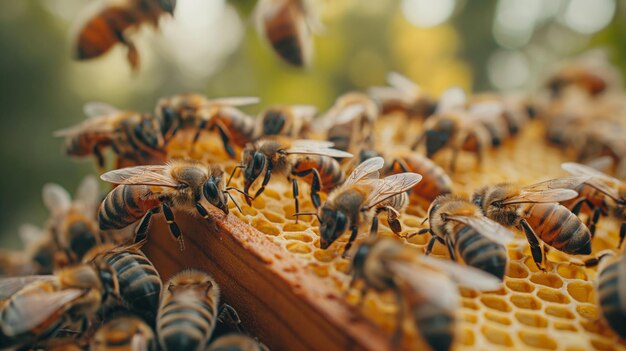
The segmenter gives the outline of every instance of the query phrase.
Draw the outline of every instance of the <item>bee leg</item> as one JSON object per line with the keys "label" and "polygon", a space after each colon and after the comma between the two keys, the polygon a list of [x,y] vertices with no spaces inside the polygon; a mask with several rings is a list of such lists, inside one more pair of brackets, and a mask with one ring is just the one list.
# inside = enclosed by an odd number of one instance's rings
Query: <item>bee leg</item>
{"label": "bee leg", "polygon": [[397,347],[400,343],[402,339],[403,335],[403,323],[405,316],[405,306],[403,302],[404,300],[403,295],[399,288],[395,288],[394,292],[398,309],[396,315],[396,325],[394,333],[391,340],[392,345]]}
{"label": "bee leg", "polygon": [[127,47],[128,52],[127,53],[127,58],[133,70],[136,71],[139,67],[139,55],[137,49],[132,41],[130,41],[121,31],[116,31],[116,34],[120,42]]}
{"label": "bee leg", "polygon": [[620,229],[620,238],[618,246],[618,248],[621,248],[622,245],[626,236],[626,222],[625,222],[621,224]]}
{"label": "bee leg", "polygon": [[134,243],[137,243],[146,240],[151,218],[153,214],[158,212],[158,207],[146,211],[146,213],[135,230],[135,234]]}
{"label": "bee leg", "polygon": [[450,259],[453,261],[457,261],[456,253],[454,247],[452,240],[450,235],[446,235],[444,241],[446,246],[449,253]]}
{"label": "bee leg", "polygon": [[395,234],[399,236],[402,231],[402,227],[400,222],[398,219],[399,213],[395,209],[391,207],[387,207],[387,220],[389,225],[391,229]]}
{"label": "bee leg", "polygon": [[358,228],[357,226],[353,226],[351,229],[351,234],[347,243],[344,248],[342,255],[342,258],[347,258],[347,254],[351,247],[353,243],[356,238],[358,232]]}
{"label": "bee leg", "polygon": [[378,216],[379,212],[377,212],[372,219],[372,224],[370,230],[370,236],[376,236],[378,233],[378,223],[379,221]]}
{"label": "bee leg", "polygon": [[452,148],[452,154],[450,164],[450,170],[453,174],[456,170],[456,166],[458,158],[459,153],[461,148],[456,146]]}
{"label": "bee leg", "polygon": [[208,212],[204,206],[198,202],[195,205],[197,211],[203,219],[208,220],[206,221],[211,221],[211,218]]}
{"label": "bee leg", "polygon": [[445,244],[444,243],[441,238],[431,233],[432,236],[430,240],[429,241],[424,254],[427,256],[431,253],[433,248],[436,241],[438,241],[443,244]]}
{"label": "bee leg", "polygon": [[247,197],[246,198],[246,202],[250,205],[251,205],[251,201],[259,196],[263,193],[266,186],[268,184],[271,177],[271,169],[268,165],[261,187],[258,189],[253,198]]}
{"label": "bee leg", "polygon": [[241,320],[238,314],[234,308],[228,304],[224,303],[218,308],[217,319],[219,321],[230,326],[234,326],[238,333],[243,333],[243,330],[241,326]]}
{"label": "bee leg", "polygon": [[[293,178],[292,181],[292,191],[294,199],[295,207],[295,213],[299,213],[299,201],[298,197],[299,195],[299,191],[297,182],[295,178]],[[296,216],[296,218],[295,222],[298,223],[299,216]]]}
{"label": "bee leg", "polygon": [[234,150],[230,142],[231,138],[231,137],[228,132],[226,127],[219,121],[215,121],[213,125],[211,126],[210,130],[217,128],[223,143],[223,145],[226,151],[231,158],[235,158],[236,155]]}
{"label": "bee leg", "polygon": [[530,246],[532,256],[537,268],[545,272],[546,270],[543,264],[543,252],[541,248],[541,244],[537,238],[535,233],[526,220],[521,220],[520,224],[526,236]]}
{"label": "bee leg", "polygon": [[582,197],[574,204],[574,205],[571,210],[571,211],[574,215],[578,216],[582,207],[583,204],[587,203],[590,208],[593,208],[593,206],[586,198]]}
{"label": "bee leg", "polygon": [[167,203],[163,202],[162,205],[162,209],[167,223],[169,227],[170,232],[179,243],[180,251],[184,251],[184,242],[182,237],[182,233],[179,227],[175,221],[174,215],[171,208]]}
{"label": "bee leg", "polygon": [[207,120],[202,120],[198,126],[195,134],[192,140],[192,147],[194,147],[199,139],[200,136],[202,131],[205,129],[208,122]]}
{"label": "bee leg", "polygon": [[103,154],[102,156],[102,151],[103,145],[99,143],[96,143],[93,147],[92,151],[96,159],[99,170],[103,170],[105,166],[105,162]]}
{"label": "bee leg", "polygon": [[588,225],[592,239],[595,235],[596,225],[599,219],[601,214],[601,210],[600,208],[596,208],[594,210],[592,218],[591,216]]}
{"label": "bee leg", "polygon": [[313,174],[312,178],[311,187],[311,200],[313,204],[316,209],[321,206],[321,200],[318,193],[321,189],[321,185],[322,185],[320,176],[318,170],[313,168],[299,172],[291,173],[298,177],[304,177],[312,173]]}

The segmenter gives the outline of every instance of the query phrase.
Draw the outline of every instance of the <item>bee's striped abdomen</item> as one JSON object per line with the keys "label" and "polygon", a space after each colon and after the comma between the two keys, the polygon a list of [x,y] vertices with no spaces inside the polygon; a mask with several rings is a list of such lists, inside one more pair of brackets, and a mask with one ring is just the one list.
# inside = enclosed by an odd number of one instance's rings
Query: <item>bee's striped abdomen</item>
{"label": "bee's striped abdomen", "polygon": [[466,264],[491,274],[502,280],[506,271],[507,259],[507,253],[505,247],[488,239],[469,226],[464,226],[456,232],[455,238],[454,242],[457,250]]}
{"label": "bee's striped abdomen", "polygon": [[99,209],[98,216],[99,225],[101,230],[110,230],[121,229],[139,220],[150,209],[159,205],[158,200],[149,200],[145,199],[145,194],[149,193],[148,187],[141,185],[120,185],[113,189],[106,197],[103,201]]}
{"label": "bee's striped abdomen", "polygon": [[526,211],[528,222],[539,238],[549,245],[561,251],[571,254],[591,254],[591,235],[588,228],[572,213],[565,207],[557,203],[538,203],[530,206]]}
{"label": "bee's striped abdomen", "polygon": [[604,267],[598,275],[598,302],[604,317],[613,330],[617,332],[622,338],[626,338],[626,313],[621,307],[621,299],[626,298],[625,296],[620,296],[619,288],[619,284],[626,284],[626,276],[620,276],[620,261],[616,261]]}

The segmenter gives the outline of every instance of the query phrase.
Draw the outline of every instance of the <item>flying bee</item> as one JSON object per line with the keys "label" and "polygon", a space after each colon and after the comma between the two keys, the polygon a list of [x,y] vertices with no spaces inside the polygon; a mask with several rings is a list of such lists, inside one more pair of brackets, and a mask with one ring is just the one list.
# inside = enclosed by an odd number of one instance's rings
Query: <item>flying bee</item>
{"label": "flying bee", "polygon": [[337,149],[350,152],[366,147],[373,147],[373,134],[374,124],[378,118],[379,112],[378,108],[375,102],[366,95],[358,92],[350,92],[339,97],[331,108],[320,119],[318,130],[322,130],[326,133],[328,141],[332,142]]}
{"label": "flying bee", "polygon": [[352,280],[349,287],[356,287],[358,282],[362,282],[360,302],[363,302],[365,294],[372,289],[379,292],[390,291],[394,293],[398,306],[396,330],[391,341],[397,345],[403,335],[402,328],[407,306],[411,317],[423,339],[433,350],[442,351],[449,350],[455,335],[455,314],[460,305],[457,284],[481,291],[495,290],[500,288],[500,281],[488,274],[470,267],[461,266],[455,263],[421,255],[413,248],[393,239],[370,237],[358,246],[351,267]]}
{"label": "flying bee", "polygon": [[259,122],[259,128],[258,136],[264,137],[280,135],[292,138],[299,138],[306,137],[310,131],[313,118],[318,111],[314,106],[306,105],[292,105],[290,106],[274,106],[269,108],[262,112],[258,118]]}
{"label": "flying bee", "polygon": [[407,191],[420,182],[422,176],[415,173],[401,173],[380,179],[379,170],[383,168],[384,162],[383,157],[375,157],[365,161],[357,166],[342,185],[330,193],[326,201],[319,209],[318,214],[320,237],[320,248],[326,249],[341,235],[348,229],[352,232],[344,249],[343,256],[347,254],[361,227],[372,224],[369,232],[373,235],[377,234],[378,222],[378,215],[386,211],[388,224],[394,233],[399,234],[402,230],[398,217],[408,204],[408,198]]}
{"label": "flying bee", "polygon": [[176,0],[122,0],[120,1],[110,1],[101,9],[81,26],[76,39],[75,58],[79,60],[85,60],[95,58],[104,54],[119,43],[127,47],[127,58],[131,66],[136,71],[139,67],[139,55],[134,43],[130,40],[129,35],[137,30],[145,23],[157,28],[161,17],[172,15],[176,4]]}
{"label": "flying bee", "polygon": [[203,272],[195,270],[187,270],[177,274],[166,283],[158,314],[157,327],[157,333],[161,347],[164,351],[181,350],[205,350],[217,322],[220,293],[219,286],[212,277]]}
{"label": "flying bee", "polygon": [[556,249],[569,254],[585,255],[591,253],[591,233],[579,218],[558,202],[569,200],[577,197],[578,193],[571,189],[576,187],[587,179],[582,177],[569,177],[550,180],[523,187],[509,183],[501,183],[496,185],[482,187],[473,194],[472,201],[481,208],[482,212],[489,218],[505,226],[513,226],[523,230],[530,245],[532,256],[538,268],[544,271],[543,261],[544,257],[539,240]]}
{"label": "flying bee", "polygon": [[[108,245],[104,245],[91,251],[89,255],[85,257],[85,262],[103,262],[115,272],[115,277],[110,277],[111,280],[116,279],[118,287],[118,296],[122,303],[123,307],[128,309],[136,315],[141,317],[152,326],[154,326],[158,309],[162,287],[160,276],[152,263],[140,250],[145,241],[129,246],[112,247]],[[120,306],[111,306],[112,310]]]}
{"label": "flying bee", "polygon": [[421,135],[412,145],[412,149],[417,149],[421,144],[425,145],[427,158],[431,158],[441,150],[448,147],[452,150],[452,157],[450,161],[450,170],[455,171],[458,154],[462,151],[475,152],[479,165],[482,161],[484,151],[493,144],[493,135],[480,117],[471,115],[465,108],[465,95],[462,90],[454,88],[445,92],[441,99],[435,114],[424,123],[424,130]]}
{"label": "flying bee", "polygon": [[312,36],[313,32],[320,32],[322,26],[317,16],[310,0],[260,0],[255,10],[255,14],[257,29],[269,42],[277,55],[287,63],[294,66],[301,67],[309,66],[313,49]]}
{"label": "flying bee", "polygon": [[156,115],[161,124],[164,137],[167,142],[181,130],[190,130],[195,131],[193,143],[197,142],[203,130],[211,131],[217,130],[220,135],[226,152],[234,159],[235,153],[232,144],[242,147],[254,139],[256,125],[254,119],[236,107],[259,103],[259,97],[237,97],[209,99],[199,94],[183,94],[160,99],[156,108]]}
{"label": "flying bee", "polygon": [[98,213],[98,221],[101,230],[116,230],[124,228],[131,224],[141,220],[135,231],[135,242],[139,242],[146,238],[151,216],[161,209],[169,227],[170,232],[179,243],[180,249],[185,249],[181,231],[175,220],[172,208],[196,212],[204,219],[211,220],[210,214],[201,202],[204,200],[228,215],[227,195],[239,207],[229,191],[234,190],[244,193],[237,188],[225,186],[223,178],[224,172],[221,166],[212,164],[207,165],[196,161],[174,160],[165,165],[139,166],[110,171],[100,176],[102,180],[121,185],[113,189],[103,201]]}
{"label": "flying bee", "polygon": [[328,191],[342,182],[345,175],[339,164],[333,157],[341,158],[352,157],[352,154],[331,148],[333,144],[329,142],[309,140],[292,140],[282,137],[277,137],[272,139],[262,139],[254,143],[248,144],[242,153],[242,162],[239,168],[243,168],[244,178],[244,193],[248,194],[253,183],[263,174],[262,184],[253,197],[246,197],[247,203],[251,204],[252,200],[262,194],[272,175],[277,174],[282,175],[292,182],[296,213],[300,212],[298,198],[299,192],[296,177],[304,177],[312,175],[311,186],[311,199],[314,206],[319,207],[321,202],[318,192],[321,190]]}
{"label": "flying bee", "polygon": [[96,331],[90,346],[90,350],[97,351],[156,351],[158,344],[155,335],[151,327],[138,317],[129,314],[117,316],[109,320],[101,326]]}
{"label": "flying bee", "polygon": [[104,277],[113,276],[112,268],[99,264],[97,265],[81,265],[65,268],[52,275],[30,276],[0,279],[0,300],[6,300],[0,309],[0,347],[5,348],[28,344],[38,340],[51,338],[63,327],[78,325],[79,329],[84,329],[90,319],[94,317],[108,296],[116,294],[117,286],[113,280],[111,286],[104,283]]}
{"label": "flying bee", "polygon": [[610,213],[616,218],[622,221],[620,228],[620,236],[618,248],[621,246],[626,236],[626,183],[619,180],[591,167],[582,164],[574,163],[563,163],[562,168],[574,176],[589,177],[586,181],[579,185],[574,189],[581,195],[572,206],[572,212],[577,216],[583,204],[587,204],[590,210],[594,211],[589,227],[592,235],[595,233],[595,226],[601,213]]}
{"label": "flying bee", "polygon": [[51,215],[47,225],[59,246],[61,250],[64,250],[70,263],[76,263],[81,261],[84,254],[102,241],[95,217],[100,199],[98,182],[95,177],[89,176],[82,181],[77,190],[73,200],[64,188],[56,184],[50,183],[43,186],[43,200]]}
{"label": "flying bee", "polygon": [[256,340],[244,335],[238,334],[229,334],[220,337],[216,339],[211,343],[207,349],[207,351],[269,351],[269,349],[263,344]]}
{"label": "flying bee", "polygon": [[397,112],[401,112],[409,118],[423,120],[433,115],[437,107],[437,100],[425,92],[415,83],[408,78],[396,72],[391,72],[385,77],[390,87],[373,87],[368,89],[368,93],[379,103],[381,115],[385,115]]}
{"label": "flying bee", "polygon": [[480,208],[466,199],[451,195],[444,195],[436,198],[432,203],[428,211],[429,228],[420,230],[419,234],[429,232],[432,236],[426,249],[426,255],[430,254],[436,240],[446,246],[451,259],[455,262],[459,258],[466,264],[491,274],[501,280],[504,276],[507,264],[507,252],[504,245],[514,239],[514,234],[506,228],[484,216]]}
{"label": "flying bee", "polygon": [[159,162],[165,158],[164,142],[159,121],[150,115],[129,111],[121,111],[111,105],[93,102],[85,105],[85,114],[90,118],[77,125],[54,132],[54,137],[65,137],[65,152],[70,156],[80,157],[95,156],[99,167],[103,168],[105,164],[103,152],[105,148],[111,148],[120,159],[141,164]]}

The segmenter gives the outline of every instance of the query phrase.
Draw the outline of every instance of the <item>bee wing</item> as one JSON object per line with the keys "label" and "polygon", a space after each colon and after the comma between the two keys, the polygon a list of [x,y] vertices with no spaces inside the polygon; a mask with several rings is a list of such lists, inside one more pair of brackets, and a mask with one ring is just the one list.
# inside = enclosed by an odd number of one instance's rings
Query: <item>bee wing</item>
{"label": "bee wing", "polygon": [[56,279],[56,277],[52,275],[33,275],[29,276],[17,277],[12,277],[4,278],[0,279],[0,300],[6,299],[10,297],[19,291],[26,286],[34,282],[41,281],[52,281]]}
{"label": "bee wing", "polygon": [[44,204],[53,216],[61,215],[69,209],[71,205],[71,198],[69,193],[64,188],[57,184],[52,183],[48,183],[43,186],[42,191],[42,196]]}
{"label": "bee wing", "polygon": [[500,244],[505,245],[515,240],[515,236],[514,233],[498,223],[489,219],[489,218],[482,216],[459,216],[449,215],[448,219],[464,224],[474,229],[489,239]]}
{"label": "bee wing", "polygon": [[540,203],[561,202],[575,198],[579,195],[576,191],[569,189],[550,189],[546,190],[523,190],[519,195],[511,197],[503,201],[501,205],[507,205],[523,203]]}
{"label": "bee wing", "polygon": [[83,107],[83,111],[85,115],[89,118],[91,118],[108,115],[116,113],[120,111],[118,108],[110,104],[102,102],[87,102]]}
{"label": "bee wing", "polygon": [[18,233],[21,240],[25,247],[28,247],[39,241],[43,239],[45,235],[45,231],[35,225],[26,223],[21,225],[18,229]]}
{"label": "bee wing", "polygon": [[150,166],[139,166],[124,168],[107,172],[101,175],[100,178],[105,181],[116,184],[137,185],[145,185],[169,187],[177,188],[180,184],[173,179],[169,175],[165,173],[166,167],[165,165],[154,165]]}
{"label": "bee wing", "polygon": [[95,176],[89,175],[83,179],[78,188],[76,192],[74,201],[81,203],[85,210],[84,212],[89,215],[93,215],[96,207],[98,206],[100,197],[98,180]]}
{"label": "bee wing", "polygon": [[608,169],[613,163],[613,159],[609,156],[603,156],[591,160],[588,162],[586,162],[586,165],[596,170],[601,172],[604,170]]}
{"label": "bee wing", "polygon": [[364,207],[369,209],[393,196],[408,190],[420,182],[422,178],[421,174],[406,172],[386,177],[382,179],[372,180],[366,181],[372,183],[373,187],[368,198],[365,202]]}
{"label": "bee wing", "polygon": [[110,121],[110,115],[101,115],[99,116],[91,117],[91,118],[78,124],[62,129],[53,132],[53,136],[58,137],[66,137],[75,135],[87,131],[91,133],[103,133],[101,134],[111,133],[115,131],[114,125]]}
{"label": "bee wing", "polygon": [[316,107],[312,105],[292,105],[291,108],[294,114],[294,115],[298,116],[303,119],[308,121],[312,120],[315,115],[318,111],[317,107]]}
{"label": "bee wing", "polygon": [[582,164],[571,162],[561,164],[561,166],[564,170],[574,175],[583,177],[585,176],[589,178],[585,183],[595,188],[610,197],[616,200],[620,197],[616,188],[622,182],[618,179],[610,176],[594,168]]}
{"label": "bee wing", "polygon": [[401,90],[394,87],[386,87],[372,87],[368,88],[368,94],[378,101],[401,101],[404,103],[409,103],[410,98],[407,93]]}
{"label": "bee wing", "polygon": [[549,180],[541,182],[526,186],[522,188],[525,191],[539,191],[557,189],[573,189],[581,184],[586,182],[591,177],[582,175],[583,176],[577,176],[563,177]]}
{"label": "bee wing", "polygon": [[384,164],[384,159],[381,157],[373,157],[357,165],[355,169],[351,173],[345,181],[343,185],[348,185],[353,184],[360,180],[365,179],[379,179],[380,176],[378,171],[383,168]]}
{"label": "bee wing", "polygon": [[498,101],[487,101],[485,102],[475,103],[470,106],[468,116],[471,118],[475,118],[481,120],[488,120],[497,121],[500,117],[504,111],[504,107],[502,102]]}
{"label": "bee wing", "polygon": [[501,286],[501,281],[490,274],[469,266],[462,266],[454,262],[429,256],[421,255],[419,257],[419,261],[430,266],[443,271],[448,274],[453,281],[462,286],[480,291],[490,291],[499,289]]}
{"label": "bee wing", "polygon": [[301,9],[301,13],[310,31],[317,34],[321,33],[325,31],[325,27],[320,18],[321,9],[319,7],[320,2],[314,2],[310,0],[302,0],[300,3]]}
{"label": "bee wing", "polygon": [[437,114],[443,112],[463,108],[466,102],[466,97],[465,93],[462,88],[458,87],[450,88],[443,93],[440,99],[439,103],[437,107]]}
{"label": "bee wing", "polygon": [[420,265],[404,261],[400,262],[396,261],[389,262],[390,269],[395,273],[394,276],[413,290],[419,294],[424,296],[428,302],[436,304],[441,307],[452,310],[456,310],[459,305],[459,295],[457,286],[445,275],[420,266]]}
{"label": "bee wing", "polygon": [[83,291],[75,289],[69,289],[56,292],[46,293],[26,294],[14,297],[11,302],[16,308],[6,309],[3,318],[2,332],[8,336],[15,336],[31,330],[35,328],[56,314],[61,314],[63,309],[70,303],[82,295]]}
{"label": "bee wing", "polygon": [[417,94],[421,89],[417,84],[407,77],[399,73],[395,72],[389,72],[386,77],[386,79],[389,85],[397,89],[406,93]]}
{"label": "bee wing", "polygon": [[339,150],[330,148],[334,145],[332,142],[312,140],[294,140],[290,148],[286,150],[286,154],[310,154],[334,157],[343,158],[348,158],[353,156],[352,154]]}
{"label": "bee wing", "polygon": [[260,103],[260,97],[254,97],[248,96],[250,97],[228,97],[212,99],[206,101],[207,104],[211,105],[232,106],[232,107],[245,106]]}

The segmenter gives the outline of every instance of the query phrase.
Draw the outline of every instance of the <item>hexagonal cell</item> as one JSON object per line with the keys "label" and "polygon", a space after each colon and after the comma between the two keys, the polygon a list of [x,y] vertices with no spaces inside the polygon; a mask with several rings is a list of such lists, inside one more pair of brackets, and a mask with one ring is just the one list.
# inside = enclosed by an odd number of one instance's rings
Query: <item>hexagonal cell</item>
{"label": "hexagonal cell", "polygon": [[258,218],[254,218],[250,224],[258,230],[266,234],[276,236],[280,234],[280,230],[273,224],[263,219]]}
{"label": "hexagonal cell", "polygon": [[580,302],[591,302],[591,303],[595,302],[595,296],[594,289],[593,285],[587,282],[570,282],[567,287],[568,293],[576,300]]}
{"label": "hexagonal cell", "polygon": [[349,273],[350,267],[351,264],[346,260],[342,260],[335,263],[335,269],[340,272],[347,274]]}
{"label": "hexagonal cell", "polygon": [[556,306],[549,306],[545,308],[545,313],[549,315],[561,318],[568,319],[574,319],[576,318],[574,314],[570,309],[566,307]]}
{"label": "hexagonal cell", "polygon": [[508,254],[509,259],[512,261],[518,261],[524,258],[525,254],[520,250],[517,248],[509,248],[507,252]]}
{"label": "hexagonal cell", "polygon": [[[282,199],[280,193],[274,189],[273,189],[269,187],[264,190],[263,195],[264,196],[275,199],[280,201]],[[292,197],[291,193],[289,193],[288,197]]]}
{"label": "hexagonal cell", "polygon": [[510,319],[504,315],[491,312],[485,312],[484,315],[486,319],[496,323],[508,326],[512,323]]}
{"label": "hexagonal cell", "polygon": [[515,312],[515,318],[521,323],[527,326],[545,328],[548,324],[548,320],[539,314],[535,313],[523,312]]}
{"label": "hexagonal cell", "polygon": [[296,241],[292,241],[286,244],[286,249],[293,253],[302,254],[307,254],[312,252],[312,248],[308,245],[304,243]]}
{"label": "hexagonal cell", "polygon": [[462,299],[461,303],[463,307],[474,310],[478,310],[480,309],[478,305],[473,301],[465,299]]}
{"label": "hexagonal cell", "polygon": [[586,351],[586,348],[583,347],[569,346],[566,349],[565,347],[565,351]]}
{"label": "hexagonal cell", "polygon": [[494,344],[501,345],[509,347],[513,347],[513,341],[511,337],[507,331],[503,329],[494,327],[486,325],[481,328],[481,331],[485,337],[488,341]]}
{"label": "hexagonal cell", "polygon": [[461,287],[460,286],[459,291],[461,296],[468,298],[474,298],[478,297],[479,293],[475,290],[469,289]]}
{"label": "hexagonal cell", "polygon": [[283,226],[283,231],[288,232],[302,232],[310,228],[312,226],[311,225],[304,223],[300,220],[299,223],[291,222],[284,225]]}
{"label": "hexagonal cell", "polygon": [[337,255],[335,251],[333,250],[316,250],[314,253],[314,257],[319,261],[324,262],[328,262],[334,259]]}
{"label": "hexagonal cell", "polygon": [[478,320],[477,316],[475,314],[469,313],[463,313],[462,316],[463,321],[475,324]]}
{"label": "hexagonal cell", "polygon": [[578,279],[585,280],[587,279],[587,275],[584,268],[579,266],[569,265],[571,264],[559,264],[556,270],[558,274],[562,277],[566,279]]}
{"label": "hexagonal cell", "polygon": [[510,289],[517,292],[528,293],[532,292],[534,290],[534,286],[525,280],[508,279],[505,284]]}
{"label": "hexagonal cell", "polygon": [[596,320],[599,317],[598,310],[597,306],[589,304],[581,304],[576,306],[576,310],[580,316],[584,318]]}
{"label": "hexagonal cell", "polygon": [[577,332],[577,329],[575,325],[568,323],[555,322],[554,325],[553,323],[555,329],[558,330],[566,331]]}
{"label": "hexagonal cell", "polygon": [[563,283],[562,279],[558,276],[554,274],[539,272],[541,273],[534,274],[529,278],[533,283],[538,284],[557,289],[562,287]]}
{"label": "hexagonal cell", "polygon": [[304,233],[284,233],[283,235],[284,239],[289,240],[295,240],[300,241],[305,243],[309,243],[313,241],[313,239],[310,234]]}
{"label": "hexagonal cell", "polygon": [[262,212],[268,220],[274,223],[284,223],[286,220],[284,215],[273,211],[266,210]]}
{"label": "hexagonal cell", "polygon": [[615,350],[614,343],[609,340],[596,339],[592,339],[591,342],[592,346],[597,350],[604,351],[611,351]]}
{"label": "hexagonal cell", "polygon": [[506,275],[513,278],[526,278],[528,275],[528,269],[524,266],[516,262],[510,262],[507,268]]}
{"label": "hexagonal cell", "polygon": [[513,294],[510,299],[513,304],[519,308],[536,310],[540,309],[542,305],[538,299],[531,295],[527,295]]}
{"label": "hexagonal cell", "polygon": [[541,333],[532,332],[528,331],[522,331],[518,333],[520,338],[526,345],[537,348],[544,349],[553,350],[557,348],[557,344],[555,340],[547,336],[545,332]]}
{"label": "hexagonal cell", "polygon": [[547,288],[542,288],[538,290],[537,295],[539,298],[545,301],[563,304],[566,304],[570,302],[570,299],[560,291],[558,290]]}
{"label": "hexagonal cell", "polygon": [[483,296],[480,300],[485,306],[499,311],[506,312],[510,311],[511,307],[505,298],[494,296]]}
{"label": "hexagonal cell", "polygon": [[317,275],[320,277],[327,277],[329,274],[329,267],[325,265],[315,264],[311,264],[307,267]]}
{"label": "hexagonal cell", "polygon": [[582,319],[579,323],[588,332],[609,337],[613,337],[615,334],[606,323],[602,320],[590,320]]}
{"label": "hexagonal cell", "polygon": [[473,331],[469,328],[463,328],[462,331],[459,336],[459,340],[458,341],[462,344],[466,346],[473,346],[475,343],[475,336]]}

